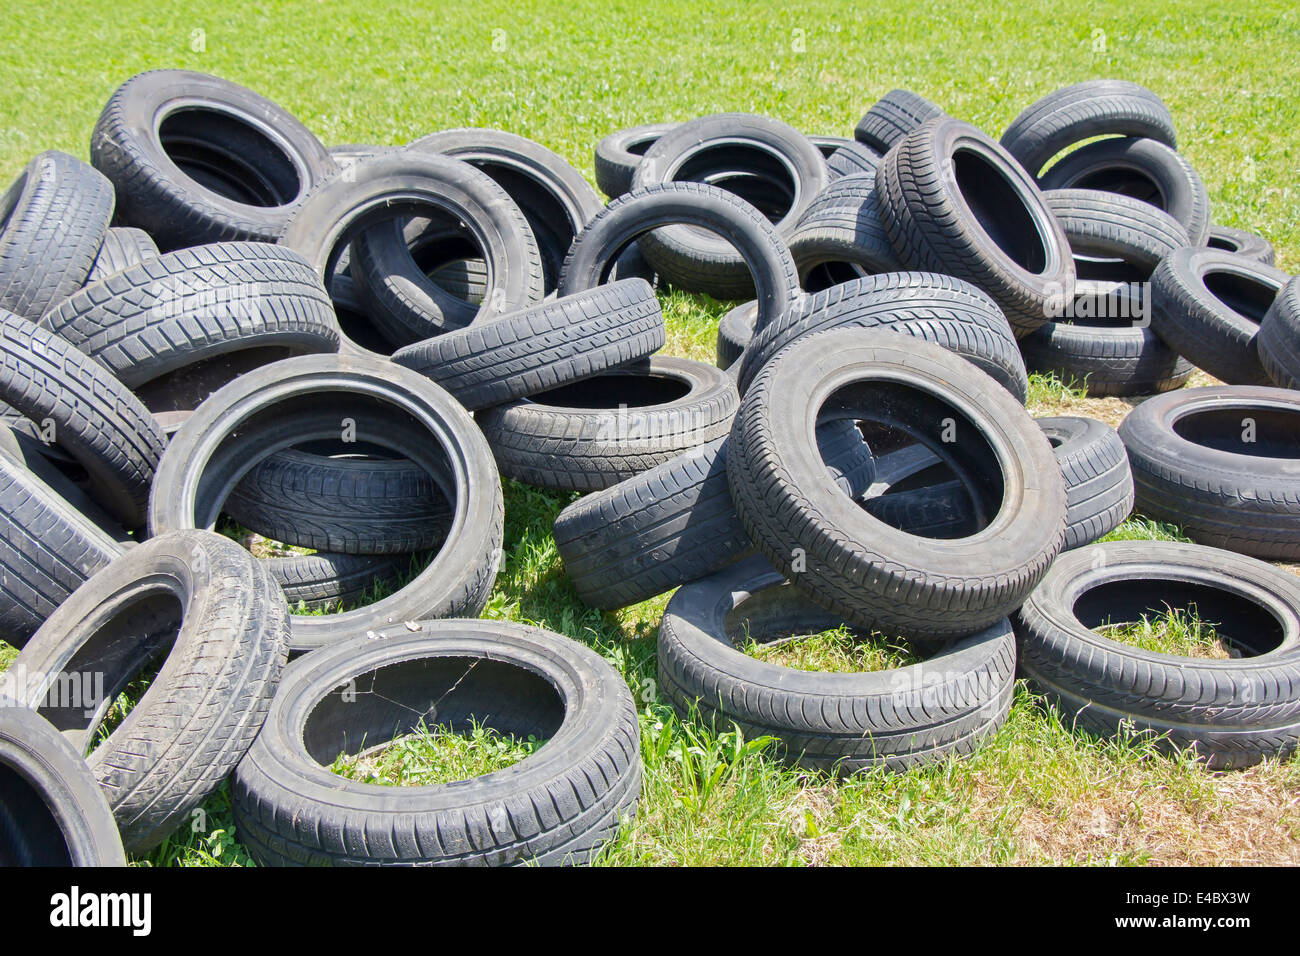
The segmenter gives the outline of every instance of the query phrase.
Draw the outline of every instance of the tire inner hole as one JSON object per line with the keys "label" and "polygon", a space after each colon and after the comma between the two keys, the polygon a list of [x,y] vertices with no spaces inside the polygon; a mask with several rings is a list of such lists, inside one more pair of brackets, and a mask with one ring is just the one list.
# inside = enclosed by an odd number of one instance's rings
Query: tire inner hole
{"label": "tire inner hole", "polygon": [[205,188],[235,202],[266,208],[284,206],[294,201],[304,189],[296,164],[280,146],[249,122],[224,111],[197,107],[177,109],[165,117],[159,125],[159,138],[164,152],[185,174]]}
{"label": "tire inner hole", "polygon": [[1019,267],[1033,274],[1040,274],[1047,268],[1048,250],[1030,209],[1003,171],[982,155],[972,150],[958,148],[952,158],[955,177],[963,198],[980,226],[999,249]]}
{"label": "tire inner hole", "polygon": [[1295,460],[1300,458],[1300,411],[1240,406],[1194,411],[1179,417],[1173,422],[1173,431],[1182,438],[1197,445],[1225,452],[1252,457]]}

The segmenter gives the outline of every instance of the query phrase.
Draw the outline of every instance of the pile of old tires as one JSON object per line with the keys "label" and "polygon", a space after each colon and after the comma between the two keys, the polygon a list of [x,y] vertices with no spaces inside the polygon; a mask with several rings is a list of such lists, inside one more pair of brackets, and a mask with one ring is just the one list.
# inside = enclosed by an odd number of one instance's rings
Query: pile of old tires
{"label": "pile of old tires", "polygon": [[[904,90],[871,107],[851,138],[808,137],[771,118],[732,113],[617,132],[597,144],[596,175],[608,205],[561,156],[516,135],[481,128],[438,132],[403,147],[326,147],[280,106],[222,79],[176,70],[133,77],[112,94],[91,136],[90,165],[56,151],[36,156],[0,200],[0,638],[22,649],[0,681],[0,861],[111,864],[159,845],[228,779],[239,839],[260,864],[582,863],[636,810],[641,772],[636,706],[625,680],[595,651],[544,629],[481,619],[503,558],[504,477],[548,491],[582,493],[555,520],[554,539],[575,592],[594,608],[618,609],[675,589],[659,633],[660,692],[680,711],[776,738],[783,758],[826,771],[912,766],[970,752],[1005,721],[1019,671],[1087,729],[1109,735],[1131,726],[1225,768],[1292,751],[1300,731],[1300,591],[1294,578],[1256,559],[1300,556],[1300,285],[1274,269],[1263,239],[1211,226],[1206,188],[1177,151],[1169,112],[1149,90],[1110,80],[1067,88],[1026,109],[998,142]],[[335,775],[332,763],[433,724],[546,741],[516,767],[454,784],[392,789]],[[739,646],[842,625],[906,641],[916,664],[864,674],[817,674],[758,661]],[[1243,657],[1189,661],[1127,648],[1093,629],[1168,606],[1195,605]],[[1082,418],[1033,419],[1024,408],[1029,370],[1083,380],[1102,394],[1151,395],[1119,430]],[[719,323],[717,366],[657,354],[667,340],[656,285],[742,301]],[[1137,509],[1213,546],[1095,542],[1130,516]],[[1229,384],[1178,392],[1196,364]]]}

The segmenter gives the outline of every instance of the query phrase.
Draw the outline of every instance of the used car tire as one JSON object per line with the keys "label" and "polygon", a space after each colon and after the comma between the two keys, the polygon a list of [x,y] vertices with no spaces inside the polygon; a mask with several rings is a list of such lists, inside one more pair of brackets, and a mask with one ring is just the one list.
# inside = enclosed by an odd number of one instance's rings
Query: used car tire
{"label": "used car tire", "polygon": [[226,242],[179,250],[137,264],[82,288],[45,315],[40,324],[92,357],[132,390],[182,392],[191,390],[181,381],[192,375],[206,380],[208,371],[217,371],[212,360],[241,353],[230,374],[243,370],[245,360],[261,363],[298,354],[338,351],[341,335],[329,296],[311,266],[295,251],[268,243]]}
{"label": "used car tire", "polygon": [[839,178],[813,202],[789,237],[789,248],[798,268],[801,286],[808,292],[816,292],[862,276],[903,270],[882,221],[874,173]]}
{"label": "used car tire", "polygon": [[35,322],[51,306],[77,290],[89,276],[107,232],[114,209],[113,185],[92,167],[64,153],[49,150],[32,159],[0,199],[0,307]]}
{"label": "used car tire", "polygon": [[88,472],[88,490],[98,503],[130,529],[142,527],[151,482],[167,441],[146,407],[106,368],[57,335],[10,313],[0,312],[0,399],[42,429],[42,440],[48,437]]}
{"label": "used car tire", "polygon": [[716,363],[719,368],[732,369],[740,359],[745,349],[754,336],[754,328],[757,320],[758,304],[755,299],[732,308],[719,321],[716,349]]}
{"label": "used car tire", "polygon": [[649,357],[664,345],[666,335],[661,309],[651,287],[642,279],[628,279],[560,298],[490,322],[450,332],[398,350],[391,359],[437,382],[471,411],[498,405],[597,375],[609,369]]}
{"label": "used car tire", "polygon": [[[1104,270],[1111,260],[1119,260],[1121,265],[1133,270],[1133,278],[1140,281],[1149,278],[1160,261],[1177,250],[1192,244],[1185,227],[1172,216],[1145,202],[1122,195],[1089,188],[1070,188],[1045,190],[1042,197],[1059,222],[1075,259],[1076,272],[1086,276],[1085,263]],[[1088,276],[1100,280],[1124,278],[1119,275],[1099,274]],[[1094,262],[1081,262],[1079,257],[1090,257]]]}
{"label": "used car tire", "polygon": [[946,115],[943,110],[928,100],[908,90],[895,88],[877,101],[858,122],[854,134],[857,141],[883,154],[887,152],[898,142],[928,120]]}
{"label": "used car tire", "polygon": [[[543,280],[540,255],[535,238],[521,210],[490,177],[459,159],[405,151],[382,154],[357,164],[350,178],[335,177],[313,190],[286,227],[280,242],[304,255],[323,282],[329,276],[345,242],[352,239],[350,274],[363,297],[388,320],[380,330],[405,330],[411,342],[457,327],[525,307],[543,298]],[[367,230],[404,213],[418,215],[431,209],[464,222],[496,280],[482,307],[471,306],[436,287],[426,276],[405,275],[413,281],[388,281],[374,270],[365,253]],[[370,353],[345,339],[344,351]]]}
{"label": "used car tire", "polygon": [[151,237],[142,230],[134,227],[110,227],[107,231],[93,265],[85,280],[85,284],[93,283],[139,263],[159,257],[160,253]]}
{"label": "used car tire", "polygon": [[[229,490],[260,461],[282,449],[305,442],[339,439],[342,417],[349,418],[357,438],[403,454],[435,477],[448,476],[443,492],[453,511],[446,543],[426,568],[401,590],[367,606],[341,614],[294,617],[291,646],[295,650],[307,650],[370,630],[378,632],[403,622],[481,612],[495,579],[502,541],[503,503],[500,481],[488,445],[466,410],[442,389],[416,373],[379,358],[328,355],[291,358],[249,372],[219,390],[191,416],[172,439],[159,466],[150,501],[149,527],[152,533],[214,525]],[[434,438],[426,445],[402,448],[391,421],[399,410]],[[348,395],[350,404],[336,400],[327,412],[321,404],[321,395]]]}
{"label": "used car tire", "polygon": [[686,359],[655,356],[645,361],[607,370],[600,375],[533,395],[530,399],[485,409],[476,418],[504,476],[547,490],[592,491],[604,489],[728,433],[739,399],[732,377],[716,367]]}
{"label": "used car tire", "polygon": [[1171,254],[1154,270],[1151,280],[1152,327],[1163,340],[1197,366],[1230,385],[1272,385],[1272,381],[1260,362],[1257,339],[1262,320],[1290,277],[1279,270],[1249,258],[1215,250],[1188,247]]}
{"label": "used car tire", "polygon": [[1134,484],[1124,444],[1115,430],[1105,423],[1091,418],[1071,416],[1056,416],[1035,419],[1048,438],[1064,476],[1067,494],[1066,530],[1063,550],[1070,550],[1093,542],[1112,531],[1128,518],[1134,506]]}
{"label": "used car tire", "polygon": [[[732,502],[726,475],[726,438],[719,438],[567,506],[556,518],[552,533],[568,576],[582,600],[590,606],[609,610],[630,606],[718,570],[752,549]],[[833,479],[850,498],[864,493],[874,474],[874,460],[854,422],[835,421],[815,431],[819,453]]]}
{"label": "used car tire", "polygon": [[1011,328],[997,305],[975,286],[947,275],[896,272],[872,276],[837,285],[806,298],[800,306],[783,314],[754,337],[742,358],[737,382],[743,395],[765,365],[794,341],[823,330],[846,327],[888,329],[933,342],[959,355],[993,378],[1023,405],[1028,389],[1027,374]]}
{"label": "used car tire", "polygon": [[1196,542],[1257,557],[1283,561],[1300,559],[1300,393],[1278,388],[1219,386],[1179,390],[1149,399],[1129,413],[1119,428],[1132,467],[1138,512],[1155,520],[1173,522]]}
{"label": "used car tire", "polygon": [[[731,432],[727,465],[733,501],[756,547],[805,594],[855,625],[882,629],[906,638],[944,638],[968,635],[994,624],[1017,606],[1041,578],[1063,544],[1066,507],[1065,485],[1047,439],[1017,401],[985,374],[938,346],[874,329],[834,329],[801,337],[765,366],[745,394]],[[812,434],[806,423],[818,415],[875,421],[905,432],[947,458],[979,493],[983,514],[994,516],[976,536],[947,540],[915,537],[878,521],[832,485],[813,466]],[[980,438],[971,442],[957,439],[959,419]],[[940,428],[950,428],[953,440],[941,443]]]}
{"label": "used car tire", "polygon": [[163,251],[225,240],[277,241],[293,212],[314,187],[339,170],[321,142],[288,111],[250,90],[226,80],[187,70],[152,70],[134,76],[112,93],[91,134],[90,162],[111,181],[117,192],[117,224],[144,228]]}
{"label": "used car tire", "polygon": [[737,722],[748,740],[765,734],[778,738],[782,757],[805,768],[848,774],[871,767],[903,770],[970,753],[1002,725],[1010,708],[1015,682],[1015,640],[1006,618],[908,667],[864,673],[821,673],[794,669],[754,659],[735,646],[741,636],[760,640],[772,633],[813,633],[840,625],[835,616],[804,598],[759,556],[681,588],[670,601],[659,628],[658,669],[661,687],[684,718],[692,712],[726,726]]}
{"label": "used car tire", "polygon": [[[634,699],[624,679],[595,651],[555,633],[514,623],[474,620],[424,622],[419,633],[404,633],[380,642],[357,638],[307,655],[290,666],[256,743],[235,771],[232,793],[238,836],[262,865],[496,865],[585,863],[635,812],[641,785],[640,741]],[[540,750],[507,769],[465,781],[416,787],[382,787],[341,777],[328,768],[338,756],[416,729],[426,719],[461,732],[475,721],[503,733],[549,739]],[[343,696],[348,686],[356,687],[360,706]]]}
{"label": "used car tire", "polygon": [[595,147],[594,169],[597,186],[610,199],[616,198],[631,190],[635,172],[648,149],[664,135],[679,125],[675,123],[662,123],[641,125],[614,132],[601,139]]}
{"label": "used car tire", "polygon": [[[192,531],[160,535],[130,549],[76,590],[32,637],[11,667],[25,679],[21,703],[37,711],[88,753],[88,763],[108,798],[128,852],[143,853],[160,843],[222,782],[258,734],[287,658],[288,614],[281,590],[260,563],[231,540],[207,532]],[[151,661],[166,658],[149,688],[118,726],[92,750],[92,737],[118,696]],[[91,705],[48,693],[59,679],[103,689]]]}
{"label": "used car tire", "polygon": [[1177,144],[1173,120],[1167,107],[1155,93],[1135,83],[1108,79],[1086,81],[1054,91],[1034,102],[1015,118],[1001,137],[1001,144],[1032,176],[1037,176],[1049,160],[1071,145],[1099,136],[1130,136],[1150,138],[1174,149]]}
{"label": "used car tire", "polygon": [[1210,248],[1237,254],[1252,258],[1271,266],[1275,264],[1275,254],[1272,244],[1266,239],[1256,233],[1219,225],[1211,225],[1205,244]]}
{"label": "used car tire", "polygon": [[[110,808],[84,758],[48,721],[15,701],[0,697],[0,867],[126,867],[126,860],[120,836]],[[5,684],[0,674],[0,690]]]}
{"label": "used car tire", "polygon": [[[1044,693],[1081,729],[1104,736],[1150,735],[1161,750],[1191,751],[1213,769],[1238,768],[1293,753],[1300,734],[1300,586],[1294,576],[1265,563],[1220,550],[1174,542],[1107,542],[1061,556],[1016,616],[1020,663],[1032,686]],[[1247,656],[1228,661],[1147,651],[1103,636],[1093,629],[1107,621],[1124,622],[1190,605]]]}
{"label": "used car tire", "polygon": [[1031,176],[1002,147],[969,124],[945,117],[931,120],[901,140],[882,161],[877,178],[884,223],[900,260],[912,269],[948,274],[968,280],[988,293],[1002,309],[1018,335],[1027,334],[1047,321],[1046,306],[1053,296],[1070,300],[1076,274],[1065,235]]}
{"label": "used car tire", "polygon": [[[793,127],[768,117],[737,113],[724,113],[689,121],[664,134],[647,152],[633,177],[633,189],[673,182],[695,182],[717,186],[755,208],[781,237],[787,239],[808,205],[830,180],[825,160],[818,149]],[[756,293],[751,261],[727,236],[693,230],[672,221],[662,229],[641,235],[637,244],[645,258],[666,280],[683,289],[722,297],[748,298]]]}
{"label": "used car tire", "polygon": [[1292,278],[1285,285],[1263,318],[1257,338],[1257,346],[1262,366],[1273,382],[1282,387],[1300,390],[1300,278]]}
{"label": "used car tire", "polygon": [[1133,198],[1148,203],[1169,214],[1187,230],[1190,245],[1201,246],[1206,244],[1211,226],[1210,200],[1206,186],[1190,163],[1173,149],[1153,139],[1122,137],[1096,141],[1081,147],[1050,167],[1038,181],[1043,190],[1079,189],[1100,190]]}
{"label": "used car tire", "polygon": [[420,557],[407,554],[354,555],[331,552],[317,552],[309,555],[289,555],[264,559],[267,568],[283,589],[291,613],[301,608],[307,611],[336,609],[343,605],[357,602],[376,589],[393,587]]}
{"label": "used car tire", "polygon": [[841,147],[827,157],[827,167],[832,182],[851,175],[875,173],[882,155],[864,144],[854,142]]}
{"label": "used car tire", "polygon": [[615,262],[629,243],[659,227],[667,224],[690,225],[719,234],[736,249],[749,268],[759,305],[756,323],[760,328],[790,307],[802,294],[798,285],[797,270],[786,243],[769,222],[744,200],[720,188],[696,183],[676,182],[639,187],[612,202],[578,235],[566,259],[558,294],[563,297],[606,283]]}

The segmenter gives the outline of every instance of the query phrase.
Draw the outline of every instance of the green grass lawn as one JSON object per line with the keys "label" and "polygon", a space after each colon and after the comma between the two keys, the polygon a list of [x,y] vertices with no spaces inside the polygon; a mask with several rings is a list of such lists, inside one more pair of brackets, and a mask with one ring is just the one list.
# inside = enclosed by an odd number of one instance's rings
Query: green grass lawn
{"label": "green grass lawn", "polygon": [[[294,112],[327,143],[399,143],[441,128],[478,124],[511,130],[550,145],[590,177],[592,146],[604,134],[627,125],[733,110],[767,113],[810,133],[848,135],[866,106],[894,86],[908,86],[997,136],[1019,109],[1057,87],[1096,76],[1143,82],[1166,99],[1178,124],[1181,148],[1207,181],[1217,222],[1260,231],[1277,245],[1279,267],[1299,272],[1300,10],[1286,2],[1063,5],[1041,2],[1001,11],[941,0],[919,8],[896,0],[735,5],[576,0],[564,3],[263,4],[244,6],[202,0],[172,7],[124,0],[109,5],[6,4],[0,51],[0,175],[11,177],[39,150],[58,147],[85,158],[90,130],[110,90],[136,71],[182,66],[227,77],[263,92]],[[1147,741],[1098,742],[1075,734],[1022,688],[1006,725],[975,757],[903,774],[866,773],[844,782],[785,768],[769,757],[767,743],[674,717],[656,694],[655,633],[667,596],[611,615],[584,607],[569,586],[549,532],[554,516],[570,499],[507,482],[506,559],[485,616],[546,626],[599,649],[626,677],[641,704],[645,784],[639,815],[604,856],[607,863],[724,864],[907,863],[1300,863],[1300,762],[1272,763],[1239,773],[1211,774],[1189,760],[1156,755]],[[536,745],[480,733],[469,744],[431,732],[338,770],[401,783],[404,763],[437,778],[503,765]],[[149,856],[151,864],[246,865],[223,790],[209,800],[203,832],[183,832]],[[664,299],[669,353],[710,360],[721,303],[675,294]],[[778,650],[785,664],[862,669],[897,658],[884,643],[865,656],[835,633]],[[1095,414],[1113,421],[1128,407],[1036,378],[1030,401],[1034,413]],[[1198,652],[1213,645],[1210,621],[1147,622],[1134,639]],[[1135,519],[1116,537],[1177,539],[1177,529]],[[0,668],[13,656],[0,645]]]}

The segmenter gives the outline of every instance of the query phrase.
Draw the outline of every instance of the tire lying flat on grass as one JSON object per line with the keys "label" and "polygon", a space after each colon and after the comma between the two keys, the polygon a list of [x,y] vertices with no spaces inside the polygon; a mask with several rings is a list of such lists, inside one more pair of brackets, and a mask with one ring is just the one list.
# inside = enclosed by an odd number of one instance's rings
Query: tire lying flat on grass
{"label": "tire lying flat on grass", "polygon": [[1218,386],[1181,390],[1154,397],[1130,412],[1119,428],[1132,467],[1138,511],[1148,517],[1177,524],[1188,536],[1201,543],[1257,557],[1284,560],[1300,559],[1300,392],[1276,388]]}
{"label": "tire lying flat on grass", "polygon": [[[452,510],[447,542],[425,569],[401,590],[367,606],[339,614],[294,617],[292,648],[304,651],[357,634],[401,627],[403,622],[481,612],[495,577],[502,539],[503,503],[500,480],[489,448],[468,413],[442,389],[413,372],[385,360],[351,356],[305,356],[279,362],[248,373],[218,391],[196,411],[173,438],[160,465],[150,504],[150,532],[213,526],[231,489],[260,461],[282,449],[307,442],[339,439],[343,433],[404,455],[434,477],[448,476],[443,492]],[[403,413],[434,440],[416,447],[403,447],[392,425],[396,413]]]}
{"label": "tire lying flat on grass", "polygon": [[900,260],[910,268],[952,275],[967,280],[988,293],[1000,306],[1019,335],[1027,334],[1046,322],[1048,303],[1055,298],[1068,301],[1074,290],[1075,270],[1065,235],[1031,176],[1002,147],[968,123],[944,117],[929,121],[905,137],[884,157],[877,175],[884,223]]}
{"label": "tire lying flat on grass", "polygon": [[[0,867],[70,866],[79,867],[125,867],[126,861],[118,828],[100,787],[82,755],[46,720],[17,702],[0,696]],[[0,691],[6,685],[0,676]]]}
{"label": "tire lying flat on grass", "polygon": [[[288,613],[281,590],[260,563],[231,540],[208,532],[190,531],[160,535],[131,549],[85,583],[47,619],[11,666],[24,683],[21,702],[46,718],[89,755],[87,761],[108,798],[128,851],[141,854],[161,842],[218,786],[243,755],[261,727],[287,657]],[[163,659],[161,669],[128,715],[96,746],[93,737],[120,693],[153,661]],[[68,681],[94,691],[91,705],[57,692]]]}
{"label": "tire lying flat on grass", "polygon": [[277,241],[291,215],[311,189],[339,169],[323,145],[301,122],[277,104],[239,85],[211,76],[184,70],[154,70],[135,75],[111,95],[91,135],[90,162],[110,179],[117,192],[118,224],[139,227],[148,232],[164,251],[223,240]]}
{"label": "tire lying flat on grass", "polygon": [[[1033,687],[1046,694],[1081,729],[1109,737],[1130,732],[1155,736],[1162,750],[1191,750],[1215,769],[1245,767],[1271,756],[1284,757],[1295,751],[1300,732],[1300,584],[1294,576],[1265,563],[1220,550],[1185,544],[1143,541],[1102,543],[1061,556],[1017,615],[1020,662]],[[1149,651],[1102,636],[1094,628],[1190,608],[1242,657],[1227,660],[1186,657]]]}
{"label": "tire lying flat on grass", "polygon": [[[746,393],[731,432],[727,466],[733,501],[756,547],[804,593],[853,624],[909,638],[952,637],[971,634],[995,623],[1018,605],[1043,575],[1063,543],[1066,507],[1065,485],[1047,439],[1020,405],[992,379],[940,347],[877,330],[839,329],[807,335],[781,352],[760,373]],[[897,530],[871,516],[820,473],[808,421],[841,418],[880,423],[911,436],[949,463],[972,491],[983,528],[973,536],[951,539],[922,538]]]}
{"label": "tire lying flat on grass", "polygon": [[747,738],[771,734],[779,739],[782,757],[810,769],[847,773],[878,765],[899,771],[971,752],[1005,721],[1014,689],[1015,641],[1006,618],[910,667],[863,673],[817,673],[758,661],[736,647],[744,640],[763,642],[790,634],[810,634],[841,625],[837,618],[804,598],[759,556],[738,563],[710,577],[685,585],[673,596],[663,616],[658,639],[658,677],[675,708],[684,718],[694,710],[706,721],[715,720],[720,727],[737,721]]}
{"label": "tire lying flat on grass", "polygon": [[[548,631],[505,622],[451,620],[423,623],[420,633],[406,633],[378,642],[357,638],[305,656],[289,668],[261,735],[234,775],[233,798],[239,837],[262,865],[582,864],[634,814],[640,790],[641,762],[635,705],[628,685],[595,651]],[[328,769],[339,755],[384,744],[425,724],[467,733],[472,722],[521,738],[534,736],[546,743],[515,766],[466,781],[413,787],[385,787],[345,779]],[[358,689],[353,701],[341,691],[347,685]]]}
{"label": "tire lying flat on grass", "polygon": [[1272,385],[1260,361],[1257,339],[1260,323],[1290,277],[1279,270],[1243,256],[1191,247],[1179,250],[1162,261],[1151,277],[1152,325],[1157,334],[1188,360],[1226,383],[1236,385]]}

